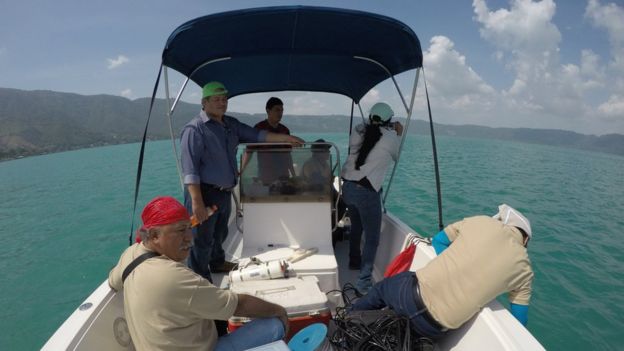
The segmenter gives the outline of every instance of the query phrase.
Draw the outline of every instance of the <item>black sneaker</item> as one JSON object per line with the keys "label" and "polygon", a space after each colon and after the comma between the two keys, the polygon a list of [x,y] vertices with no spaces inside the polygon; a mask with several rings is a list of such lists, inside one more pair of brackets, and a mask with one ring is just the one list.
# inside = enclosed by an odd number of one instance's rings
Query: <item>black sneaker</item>
{"label": "black sneaker", "polygon": [[414,346],[413,344],[412,350],[419,351],[434,351],[435,347],[435,343],[429,338],[425,337],[421,337],[416,340],[416,342]]}

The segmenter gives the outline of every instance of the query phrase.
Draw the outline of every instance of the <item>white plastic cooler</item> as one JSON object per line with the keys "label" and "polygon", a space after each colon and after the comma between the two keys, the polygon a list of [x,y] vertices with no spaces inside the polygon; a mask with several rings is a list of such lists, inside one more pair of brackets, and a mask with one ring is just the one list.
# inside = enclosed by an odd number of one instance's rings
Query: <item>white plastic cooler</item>
{"label": "white plastic cooler", "polygon": [[[318,279],[313,276],[300,277],[281,279],[238,282],[232,283],[230,288],[233,292],[251,295],[280,305],[284,307],[288,313],[290,324],[290,332],[288,337],[292,336],[298,331],[307,326],[314,323],[321,323],[328,324],[331,318],[331,314],[327,297],[319,288]],[[250,319],[235,316],[230,319],[228,324],[228,328],[231,332]]]}

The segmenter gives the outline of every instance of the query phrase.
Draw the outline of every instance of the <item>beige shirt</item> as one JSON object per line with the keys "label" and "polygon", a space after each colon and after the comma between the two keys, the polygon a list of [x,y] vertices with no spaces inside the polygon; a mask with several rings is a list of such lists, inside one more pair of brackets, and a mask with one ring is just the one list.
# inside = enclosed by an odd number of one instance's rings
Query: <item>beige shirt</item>
{"label": "beige shirt", "polygon": [[508,226],[499,221],[486,216],[477,216],[468,218],[448,226],[445,231],[452,244],[436,258],[424,267],[416,272],[423,301],[432,316],[444,326],[453,329],[459,327],[474,315],[485,305],[502,293],[509,292],[508,298],[511,303],[529,305],[533,273],[527,251],[523,244],[522,234],[514,227]]}
{"label": "beige shirt", "polygon": [[213,350],[218,337],[213,319],[226,320],[232,316],[238,304],[238,296],[230,291],[217,288],[208,281],[189,269],[183,264],[162,256],[148,259],[135,268],[123,285],[121,280],[123,271],[135,258],[149,251],[143,244],[135,244],[125,250],[118,263],[110,272],[108,282],[113,290],[120,291],[123,287],[125,315],[133,342],[137,350]]}

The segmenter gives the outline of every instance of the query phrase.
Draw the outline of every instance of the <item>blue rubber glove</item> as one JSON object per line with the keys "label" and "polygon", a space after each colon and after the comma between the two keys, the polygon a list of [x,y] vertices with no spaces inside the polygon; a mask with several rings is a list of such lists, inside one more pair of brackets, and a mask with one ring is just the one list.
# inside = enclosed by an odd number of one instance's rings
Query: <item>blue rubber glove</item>
{"label": "blue rubber glove", "polygon": [[528,312],[529,306],[527,305],[522,305],[511,303],[510,304],[511,313],[522,325],[526,326],[528,321]]}
{"label": "blue rubber glove", "polygon": [[440,255],[443,251],[449,247],[451,243],[447,235],[444,230],[442,230],[433,237],[431,242],[437,255]]}

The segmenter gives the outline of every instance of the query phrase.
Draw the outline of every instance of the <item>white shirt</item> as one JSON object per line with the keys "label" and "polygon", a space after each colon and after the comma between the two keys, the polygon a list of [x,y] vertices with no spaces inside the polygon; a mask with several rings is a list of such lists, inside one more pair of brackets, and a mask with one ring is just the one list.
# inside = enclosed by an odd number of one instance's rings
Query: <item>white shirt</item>
{"label": "white shirt", "polygon": [[394,129],[386,127],[381,127],[380,130],[382,134],[379,140],[372,149],[368,155],[364,164],[360,166],[359,170],[355,169],[356,161],[364,139],[365,124],[359,124],[351,136],[349,144],[350,146],[350,153],[343,167],[341,176],[345,179],[349,180],[358,181],[367,176],[367,178],[376,191],[380,190],[387,170],[392,160],[397,161],[401,138]]}

